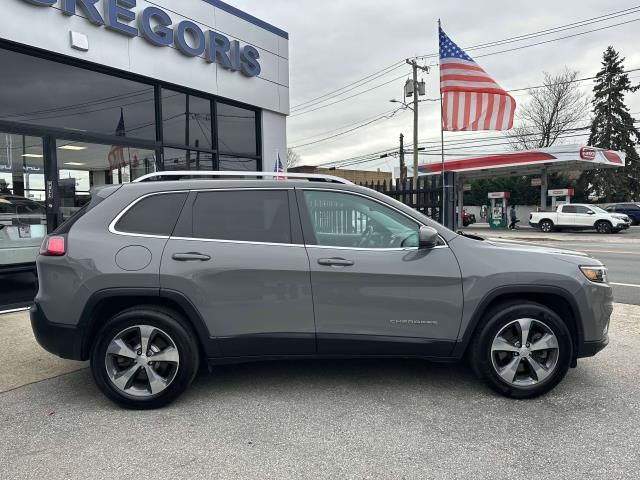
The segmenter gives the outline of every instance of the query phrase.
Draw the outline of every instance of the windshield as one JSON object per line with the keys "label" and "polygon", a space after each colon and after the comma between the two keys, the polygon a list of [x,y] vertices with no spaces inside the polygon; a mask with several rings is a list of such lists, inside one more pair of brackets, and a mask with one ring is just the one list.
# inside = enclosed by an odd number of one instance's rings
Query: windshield
{"label": "windshield", "polygon": [[600,207],[594,206],[590,206],[591,209],[597,213],[609,213]]}

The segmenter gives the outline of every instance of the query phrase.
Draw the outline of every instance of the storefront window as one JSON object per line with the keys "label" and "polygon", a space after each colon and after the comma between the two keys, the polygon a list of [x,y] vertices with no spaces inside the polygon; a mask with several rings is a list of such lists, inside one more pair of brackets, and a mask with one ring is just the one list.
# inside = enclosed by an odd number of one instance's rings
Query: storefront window
{"label": "storefront window", "polygon": [[141,176],[157,170],[155,155],[154,151],[125,146],[63,141],[58,139],[56,151],[59,171],[59,187],[60,207],[63,219],[66,219],[90,200],[90,189],[95,186],[127,183]]}
{"label": "storefront window", "polygon": [[256,112],[222,103],[217,103],[218,146],[220,152],[241,155],[258,155],[257,146]]}
{"label": "storefront window", "polygon": [[210,100],[169,90],[163,88],[162,95],[163,139],[165,144],[180,145],[186,145],[197,148],[213,149],[213,138],[211,108]]}
{"label": "storefront window", "polygon": [[0,63],[3,67],[0,77],[0,121],[15,122],[110,135],[118,134],[126,137],[155,140],[155,106],[153,86],[7,50],[0,49]]}
{"label": "storefront window", "polygon": [[43,145],[40,138],[9,134],[0,132],[0,270],[14,266],[34,262],[40,245],[47,231],[44,201]]}
{"label": "storefront window", "polygon": [[165,148],[164,151],[163,162],[164,170],[170,171],[193,170],[214,170],[214,161],[213,154],[199,151],[177,149]]}
{"label": "storefront window", "polygon": [[220,155],[220,170],[225,171],[255,171],[259,170],[258,165],[258,160],[251,158],[236,157],[224,155]]}

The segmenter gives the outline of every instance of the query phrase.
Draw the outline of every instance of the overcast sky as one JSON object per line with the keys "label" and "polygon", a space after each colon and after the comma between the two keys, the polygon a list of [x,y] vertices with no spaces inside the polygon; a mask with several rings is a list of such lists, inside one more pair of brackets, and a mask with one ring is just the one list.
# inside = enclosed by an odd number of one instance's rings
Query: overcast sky
{"label": "overcast sky", "polygon": [[[290,32],[290,67],[291,103],[292,107],[360,79],[408,57],[437,53],[437,19],[441,18],[444,30],[461,47],[491,42],[568,24],[637,6],[631,1],[558,0],[529,2],[509,0],[460,1],[406,0],[387,1],[349,0],[322,2],[315,0],[227,0],[231,4]],[[599,70],[603,50],[611,44],[626,58],[625,67],[629,69],[640,67],[640,51],[637,46],[640,21],[539,46],[477,59],[478,63],[506,90],[540,85],[544,71],[557,72],[566,66],[580,72],[580,77],[592,76]],[[402,97],[404,77],[385,86],[332,106],[288,119],[288,142],[290,146],[304,144],[339,132],[329,132],[343,126],[370,119],[394,108],[389,99]],[[412,142],[412,113],[405,110],[389,120],[381,121],[332,140],[297,149],[305,164],[315,164],[344,159],[389,148],[397,144],[398,135],[403,131],[407,144]],[[467,52],[473,57],[640,18],[640,12],[598,23],[512,44]],[[421,103],[419,137],[421,141],[439,139],[439,104],[431,102]],[[404,67],[344,95],[349,96],[410,73],[409,67]],[[438,69],[425,76],[428,99],[438,97]],[[391,169],[395,159],[383,159],[367,164],[366,168]],[[445,133],[447,141],[462,137],[496,136],[495,131],[487,134]],[[627,97],[632,113],[640,112],[640,92]],[[518,103],[525,103],[528,97],[525,91],[514,95]],[[629,74],[633,82],[640,82],[640,71]],[[582,88],[589,93],[593,86],[591,82],[582,82]],[[434,65],[435,59],[431,58],[425,63]]]}

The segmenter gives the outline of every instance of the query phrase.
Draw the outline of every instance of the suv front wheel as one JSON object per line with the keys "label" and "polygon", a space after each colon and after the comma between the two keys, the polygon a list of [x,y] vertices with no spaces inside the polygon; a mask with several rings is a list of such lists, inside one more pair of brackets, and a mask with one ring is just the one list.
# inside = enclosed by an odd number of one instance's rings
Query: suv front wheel
{"label": "suv front wheel", "polygon": [[565,376],[570,366],[573,353],[571,335],[566,325],[557,314],[543,305],[527,301],[512,301],[498,306],[489,312],[475,344],[472,347],[470,360],[475,373],[495,390],[505,396],[522,399],[536,397],[545,393],[554,388]]}
{"label": "suv front wheel", "polygon": [[110,319],[99,333],[95,342],[91,357],[91,368],[95,381],[102,392],[110,399],[128,408],[145,409],[159,408],[173,401],[190,385],[198,370],[198,346],[194,337],[180,321],[179,315],[172,311],[159,307],[135,307],[119,313]]}

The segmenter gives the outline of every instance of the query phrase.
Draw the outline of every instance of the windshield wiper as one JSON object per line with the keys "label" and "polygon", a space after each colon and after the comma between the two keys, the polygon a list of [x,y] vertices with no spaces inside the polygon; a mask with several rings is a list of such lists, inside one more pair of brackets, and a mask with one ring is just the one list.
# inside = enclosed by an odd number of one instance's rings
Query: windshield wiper
{"label": "windshield wiper", "polygon": [[464,236],[464,237],[479,241],[485,241],[485,238],[477,235],[471,234],[466,233],[461,230],[458,230],[456,233],[459,235]]}

